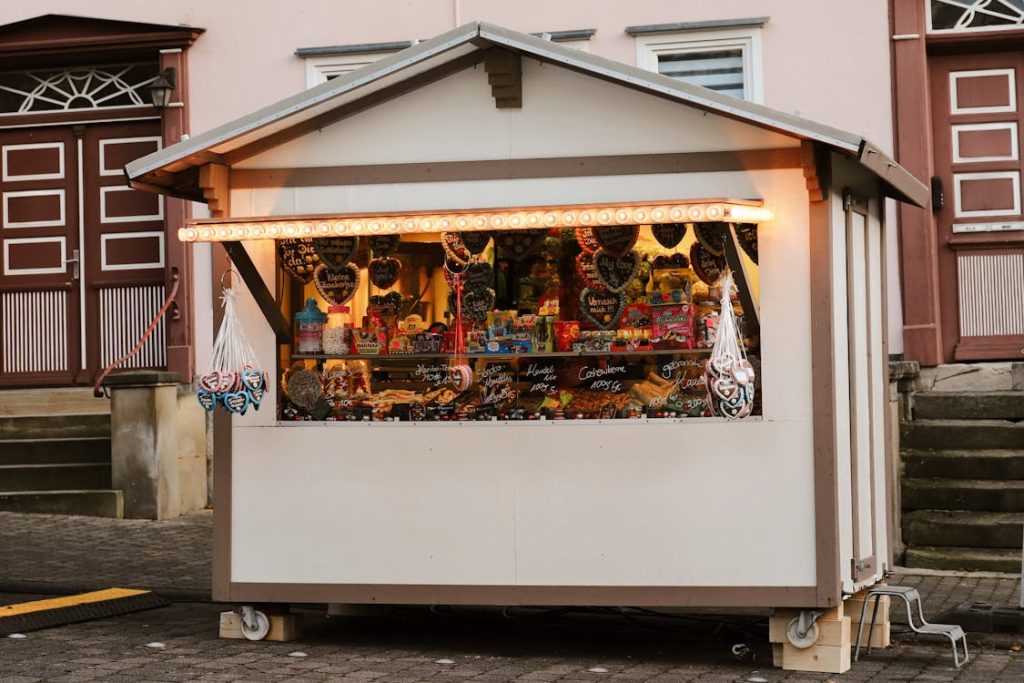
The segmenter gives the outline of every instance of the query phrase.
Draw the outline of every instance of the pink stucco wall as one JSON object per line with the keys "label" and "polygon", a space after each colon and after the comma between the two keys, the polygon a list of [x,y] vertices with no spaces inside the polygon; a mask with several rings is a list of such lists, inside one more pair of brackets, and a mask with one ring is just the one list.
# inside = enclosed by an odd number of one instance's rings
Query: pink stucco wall
{"label": "pink stucco wall", "polygon": [[635,40],[622,30],[629,25],[769,16],[770,20],[763,30],[764,104],[864,134],[886,149],[892,149],[887,4],[884,0],[850,2],[795,0],[556,0],[209,0],[200,3],[195,0],[88,0],[14,0],[0,4],[0,24],[48,13],[86,15],[104,18],[199,26],[207,30],[192,50],[192,129],[199,132],[304,88],[304,61],[292,53],[302,47],[429,38],[466,21],[478,19],[529,32],[585,28],[598,29],[589,45],[592,52],[624,62],[635,63]]}

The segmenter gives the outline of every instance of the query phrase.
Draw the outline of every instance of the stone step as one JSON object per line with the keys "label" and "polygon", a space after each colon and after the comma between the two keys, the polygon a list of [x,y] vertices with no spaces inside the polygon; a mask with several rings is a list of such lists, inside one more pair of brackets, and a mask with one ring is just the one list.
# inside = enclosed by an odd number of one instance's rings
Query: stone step
{"label": "stone step", "polygon": [[123,498],[121,490],[71,490],[65,491],[42,490],[38,491],[0,491],[0,511],[6,511],[32,513],[61,514],[116,518],[123,518]]}
{"label": "stone step", "polygon": [[1019,554],[1024,538],[1024,513],[979,512],[939,510],[917,510],[902,514],[902,532],[904,542],[910,546],[944,546],[1015,549]]}
{"label": "stone step", "polygon": [[0,489],[8,491],[58,490],[92,490],[109,489],[111,485],[111,463],[101,463],[20,464],[14,465],[0,465]]}
{"label": "stone step", "polygon": [[903,478],[901,488],[902,510],[953,510],[1011,512],[1024,512],[1024,481]]}
{"label": "stone step", "polygon": [[63,387],[59,388],[0,389],[0,416],[48,416],[60,414],[67,415],[92,414],[110,414],[110,399],[94,397],[90,387]]}
{"label": "stone step", "polygon": [[970,449],[999,449],[1024,450],[1024,422],[1015,422],[1000,420],[916,420],[900,424],[900,447],[906,449],[935,450]]}
{"label": "stone step", "polygon": [[92,414],[88,415],[15,416],[0,416],[0,440],[21,440],[90,437],[110,437],[110,414]]}
{"label": "stone step", "polygon": [[904,477],[915,478],[949,478],[1003,480],[1024,480],[1024,450],[906,450],[901,452]]}
{"label": "stone step", "polygon": [[912,399],[912,414],[914,420],[929,419],[951,419],[955,420],[980,419],[1024,420],[1024,391],[962,392],[915,392]]}
{"label": "stone step", "polygon": [[111,461],[111,441],[108,437],[92,437],[48,439],[0,440],[0,465],[31,464],[85,463],[105,463],[109,465]]}
{"label": "stone step", "polygon": [[1021,570],[1021,549],[954,547],[912,546],[907,548],[903,564],[907,567],[914,568],[966,571],[989,571],[1019,574]]}

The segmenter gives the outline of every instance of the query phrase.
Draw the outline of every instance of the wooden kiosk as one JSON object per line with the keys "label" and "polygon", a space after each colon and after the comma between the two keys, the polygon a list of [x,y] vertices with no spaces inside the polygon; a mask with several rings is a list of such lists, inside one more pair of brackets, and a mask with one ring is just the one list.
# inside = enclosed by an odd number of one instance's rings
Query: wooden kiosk
{"label": "wooden kiosk", "polygon": [[[888,450],[884,198],[925,205],[927,188],[869,142],[855,135],[494,25],[474,22],[127,165],[133,187],[209,203],[213,219],[191,221],[178,232],[182,241],[221,243],[247,286],[240,305],[244,327],[270,380],[262,409],[220,420],[216,434],[214,599],[236,603],[335,603],[787,607],[782,628],[802,609],[840,626],[821,629],[815,657],[776,637],[783,665],[839,671],[849,666],[849,628],[842,601],[881,580],[891,563],[890,457]],[[443,386],[389,392],[407,402],[385,406],[378,383],[424,380],[414,368],[444,361],[450,350],[410,351],[408,339],[391,354],[298,354],[291,319],[314,290],[281,269],[282,241],[399,235],[405,294],[429,320],[453,322],[440,264],[463,234],[489,232],[490,287],[516,305],[526,275],[499,275],[541,233],[546,245],[609,225],[640,226],[638,247],[658,249],[650,225],[687,225],[682,246],[716,246],[741,285],[736,305],[757,371],[755,413],[741,421],[709,416],[700,407],[702,358],[698,294],[716,286],[651,277],[631,303],[685,291],[675,303],[693,306],[693,338],[666,351],[646,332],[583,335],[565,345],[498,343],[492,318],[481,317],[466,353],[478,383],[499,360],[513,369],[515,405],[496,410],[479,391],[478,404],[445,413],[437,397]],[[298,364],[313,372],[352,359],[364,364],[369,384],[363,413],[299,414],[282,390],[281,378]],[[637,408],[647,380],[668,365],[661,357],[698,370],[674,409]],[[532,402],[523,382],[529,363],[561,362],[576,383]],[[597,333],[623,316],[573,292],[560,297],[559,323],[575,314]],[[609,387],[578,380],[627,367],[606,412],[592,412],[573,402]],[[366,285],[369,253],[349,254],[359,282],[349,300],[358,318],[385,289]],[[561,271],[562,288],[576,287],[571,268]]]}

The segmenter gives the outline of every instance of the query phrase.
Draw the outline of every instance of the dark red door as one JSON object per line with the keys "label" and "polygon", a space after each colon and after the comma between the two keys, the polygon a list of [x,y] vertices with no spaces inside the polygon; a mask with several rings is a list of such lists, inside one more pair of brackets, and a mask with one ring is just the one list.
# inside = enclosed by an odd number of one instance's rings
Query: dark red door
{"label": "dark red door", "polygon": [[1024,53],[1014,51],[930,57],[935,168],[944,188],[944,205],[937,215],[940,287],[945,355],[959,360],[1024,359],[1024,211],[1021,182],[1024,170],[1020,144],[1024,88]]}
{"label": "dark red door", "polygon": [[[125,163],[160,148],[158,120],[0,131],[0,238],[3,262],[0,271],[0,386],[34,386],[88,383],[108,364],[132,348],[164,300],[164,198],[127,188],[122,171]],[[166,358],[163,323],[140,353],[121,367],[165,367]]]}

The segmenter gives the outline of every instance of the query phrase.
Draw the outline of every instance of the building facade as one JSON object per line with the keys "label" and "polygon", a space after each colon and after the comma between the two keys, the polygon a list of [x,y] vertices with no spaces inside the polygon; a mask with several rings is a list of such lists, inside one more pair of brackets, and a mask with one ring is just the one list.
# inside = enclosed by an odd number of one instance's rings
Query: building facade
{"label": "building facade", "polygon": [[1024,2],[1011,0],[891,0],[897,150],[900,162],[921,179],[931,179],[933,199],[930,212],[900,210],[906,356],[925,365],[980,360],[1024,360],[1024,210],[1021,203],[1021,161],[1019,133],[1021,119],[1024,30]]}
{"label": "building facade", "polygon": [[[889,6],[885,0],[853,3],[810,3],[803,0],[724,0],[714,3],[643,2],[501,2],[497,0],[351,1],[191,3],[179,0],[143,5],[122,0],[90,1],[85,18],[80,2],[51,0],[43,3],[9,3],[0,8],[0,143],[3,153],[0,301],[0,386],[32,386],[89,383],[104,366],[130,350],[176,285],[168,314],[129,367],[165,367],[189,377],[206,363],[213,334],[213,289],[222,269],[221,254],[207,245],[185,248],[174,235],[187,214],[203,215],[207,207],[133,191],[125,185],[120,170],[126,161],[243,114],[471,20],[485,20],[546,37],[626,64],[633,64],[865,135],[891,154],[893,141]],[[890,287],[890,352],[902,353],[899,287]],[[174,83],[169,106],[158,108],[151,103],[152,86],[160,76]],[[899,282],[895,231],[889,230],[890,283]],[[622,126],[644,125],[624,119]]]}

